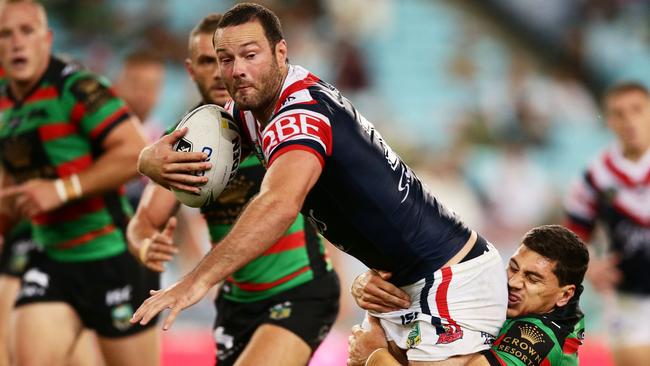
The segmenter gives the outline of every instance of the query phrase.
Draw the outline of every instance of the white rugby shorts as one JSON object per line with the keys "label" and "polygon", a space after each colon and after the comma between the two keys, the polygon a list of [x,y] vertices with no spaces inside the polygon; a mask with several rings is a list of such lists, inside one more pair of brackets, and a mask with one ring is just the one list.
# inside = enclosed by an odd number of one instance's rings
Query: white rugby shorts
{"label": "white rugby shorts", "polygon": [[[368,312],[379,319],[388,339],[395,342],[398,347],[405,350],[409,361],[441,361],[453,356],[476,353],[489,348],[505,320],[508,300],[506,271],[498,251],[493,245],[488,243],[489,251],[471,260],[438,270],[428,277],[412,284],[401,288],[411,296],[411,308],[387,313]],[[368,329],[369,325],[366,318],[362,327]]]}
{"label": "white rugby shorts", "polygon": [[642,346],[650,346],[650,295],[637,295],[617,293],[610,300],[605,310],[606,322],[609,333],[609,339],[610,343],[613,348],[620,348]]}

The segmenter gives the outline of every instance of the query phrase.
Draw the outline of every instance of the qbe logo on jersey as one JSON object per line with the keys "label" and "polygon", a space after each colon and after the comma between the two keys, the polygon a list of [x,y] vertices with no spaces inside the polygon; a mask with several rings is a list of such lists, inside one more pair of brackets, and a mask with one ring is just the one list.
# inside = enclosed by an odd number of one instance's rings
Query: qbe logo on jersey
{"label": "qbe logo on jersey", "polygon": [[328,155],[331,151],[331,126],[328,118],[321,114],[313,111],[302,109],[298,109],[285,112],[276,117],[273,122],[266,127],[263,133],[263,144],[265,157],[269,157],[277,146],[287,141],[302,140],[310,140],[319,144]]}

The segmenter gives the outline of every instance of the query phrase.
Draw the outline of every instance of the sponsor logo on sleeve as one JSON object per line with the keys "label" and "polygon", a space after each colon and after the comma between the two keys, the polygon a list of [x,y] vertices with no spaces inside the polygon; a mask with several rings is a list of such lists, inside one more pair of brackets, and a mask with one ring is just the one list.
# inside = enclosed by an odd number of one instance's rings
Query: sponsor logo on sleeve
{"label": "sponsor logo on sleeve", "polygon": [[329,119],[320,113],[308,110],[301,109],[299,110],[291,110],[281,114],[272,121],[264,130],[262,136],[262,144],[265,156],[270,157],[276,147],[282,143],[289,141],[302,140],[309,140],[320,144],[325,152],[329,153],[331,149],[331,129]]}

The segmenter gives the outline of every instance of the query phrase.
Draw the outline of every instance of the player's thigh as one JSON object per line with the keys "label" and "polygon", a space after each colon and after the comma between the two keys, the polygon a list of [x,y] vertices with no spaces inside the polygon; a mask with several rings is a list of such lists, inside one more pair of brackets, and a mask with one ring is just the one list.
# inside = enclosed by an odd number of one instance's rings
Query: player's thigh
{"label": "player's thigh", "polygon": [[302,366],[306,365],[310,358],[311,354],[311,348],[304,340],[290,331],[277,325],[267,324],[262,324],[254,333],[250,341],[236,362],[235,366],[242,366],[263,365]]}
{"label": "player's thigh", "polygon": [[82,329],[82,324],[74,309],[68,304],[61,302],[38,302],[16,307],[14,315],[12,345],[15,355],[16,363],[21,366],[42,365],[54,366],[65,364],[72,351],[75,341]]}
{"label": "player's thigh", "polygon": [[[10,320],[17,294],[20,288],[20,278],[4,275],[0,275],[0,345],[6,340],[9,332]],[[1,348],[0,352],[2,352]]]}
{"label": "player's thigh", "polygon": [[99,343],[106,365],[111,366],[156,366],[160,365],[160,330],[156,327],[151,327],[131,335],[120,337],[106,337],[98,336]]}
{"label": "player's thigh", "polygon": [[101,355],[96,335],[90,330],[84,329],[78,337],[75,343],[71,354],[68,359],[67,366],[100,366],[104,365],[103,359]]}
{"label": "player's thigh", "polygon": [[468,364],[470,360],[475,354],[470,355],[454,356],[442,361],[409,361],[408,365],[411,366],[464,366]]}
{"label": "player's thigh", "polygon": [[639,346],[622,347],[613,349],[613,355],[615,362],[616,366],[645,366],[649,364],[650,356],[650,345],[637,345]]}

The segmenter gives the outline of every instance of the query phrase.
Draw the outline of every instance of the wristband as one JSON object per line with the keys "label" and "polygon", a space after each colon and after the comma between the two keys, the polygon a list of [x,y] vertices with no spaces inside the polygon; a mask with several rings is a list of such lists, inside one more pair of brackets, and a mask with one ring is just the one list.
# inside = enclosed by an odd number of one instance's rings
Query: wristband
{"label": "wristband", "polygon": [[65,186],[63,180],[59,178],[55,180],[54,184],[58,195],[62,203],[63,202],[64,203],[68,201],[68,195],[67,195]]}
{"label": "wristband", "polygon": [[72,183],[72,185],[75,195],[75,199],[81,197],[83,193],[81,185],[80,180],[77,174],[73,174],[70,179]]}
{"label": "wristband", "polygon": [[142,264],[146,264],[146,258],[148,250],[152,242],[151,238],[146,238],[142,243],[139,249],[139,258]]}

